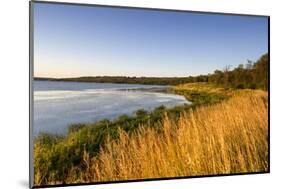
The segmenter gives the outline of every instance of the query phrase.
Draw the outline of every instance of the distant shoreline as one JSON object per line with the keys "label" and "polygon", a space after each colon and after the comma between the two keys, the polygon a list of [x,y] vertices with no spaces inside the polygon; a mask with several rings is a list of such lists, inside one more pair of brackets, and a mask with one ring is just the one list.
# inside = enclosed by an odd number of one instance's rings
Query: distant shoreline
{"label": "distant shoreline", "polygon": [[153,85],[175,85],[190,82],[193,77],[142,77],[137,77],[117,76],[85,76],[85,77],[65,78],[58,78],[38,77],[34,77],[35,82],[36,81],[57,81],[74,82],[103,83],[107,83],[126,84],[132,84]]}
{"label": "distant shoreline", "polygon": [[172,86],[170,85],[149,84],[133,83],[122,83],[104,82],[91,82],[79,81],[61,80],[57,80],[39,79],[34,79],[34,81],[38,81],[61,82],[65,82],[69,83],[73,82],[84,83],[91,84],[89,83],[96,84],[104,84],[129,85],[137,85],[135,86],[139,85],[139,87],[133,88],[118,88],[115,90],[120,91],[145,91],[150,92],[167,93],[171,93],[170,90]]}

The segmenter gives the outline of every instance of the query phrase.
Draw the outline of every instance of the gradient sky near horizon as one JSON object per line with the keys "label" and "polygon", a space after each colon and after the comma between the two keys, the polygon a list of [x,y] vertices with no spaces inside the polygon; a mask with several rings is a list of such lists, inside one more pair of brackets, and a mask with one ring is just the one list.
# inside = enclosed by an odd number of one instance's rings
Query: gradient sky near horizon
{"label": "gradient sky near horizon", "polygon": [[166,77],[195,75],[212,73],[215,69],[222,69],[227,65],[234,67],[242,63],[246,63],[248,59],[255,60],[268,51],[268,19],[264,17],[257,17],[179,12],[135,9],[128,9],[57,4],[34,3],[34,77],[53,77],[57,78],[87,76],[145,76]]}

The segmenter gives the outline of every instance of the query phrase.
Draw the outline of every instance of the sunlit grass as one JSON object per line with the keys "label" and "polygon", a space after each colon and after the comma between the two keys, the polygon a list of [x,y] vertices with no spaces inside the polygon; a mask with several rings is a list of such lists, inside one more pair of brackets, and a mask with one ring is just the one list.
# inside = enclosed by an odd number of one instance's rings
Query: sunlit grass
{"label": "sunlit grass", "polygon": [[48,184],[75,183],[135,179],[205,175],[252,172],[263,172],[268,170],[268,95],[266,91],[258,90],[239,90],[220,88],[214,85],[205,83],[192,83],[172,87],[173,91],[184,96],[193,102],[191,105],[171,109],[159,108],[149,114],[142,112],[136,117],[121,117],[114,122],[105,121],[84,125],[77,124],[70,127],[70,132],[64,137],[46,135],[36,140],[34,151],[35,185]]}
{"label": "sunlit grass", "polygon": [[223,93],[224,95],[226,91],[231,91],[233,91],[229,89],[227,90],[225,88],[216,86],[215,84],[203,82],[198,82],[196,83],[189,83],[177,85],[172,87],[175,90],[188,90],[200,92],[218,93]]}
{"label": "sunlit grass", "polygon": [[[119,140],[114,140],[109,139],[96,158],[90,158],[85,152],[84,161],[88,168],[81,174],[80,181],[87,182],[148,178],[150,178],[220,174],[252,172],[263,172],[268,170],[268,121],[267,92],[261,91],[249,91],[235,95],[229,100],[215,105],[197,108],[196,111],[182,112],[179,121],[175,121],[166,116],[163,122],[163,131],[160,132],[150,127],[141,127],[131,135],[119,129]],[[73,182],[70,177],[68,182]]]}

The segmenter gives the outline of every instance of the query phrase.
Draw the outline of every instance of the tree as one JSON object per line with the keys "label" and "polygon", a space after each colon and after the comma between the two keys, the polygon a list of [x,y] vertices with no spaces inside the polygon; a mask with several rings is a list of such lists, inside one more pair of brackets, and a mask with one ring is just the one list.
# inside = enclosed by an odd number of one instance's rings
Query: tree
{"label": "tree", "polygon": [[228,65],[224,67],[223,72],[223,80],[224,86],[226,89],[229,85],[229,71],[231,67],[232,66]]}

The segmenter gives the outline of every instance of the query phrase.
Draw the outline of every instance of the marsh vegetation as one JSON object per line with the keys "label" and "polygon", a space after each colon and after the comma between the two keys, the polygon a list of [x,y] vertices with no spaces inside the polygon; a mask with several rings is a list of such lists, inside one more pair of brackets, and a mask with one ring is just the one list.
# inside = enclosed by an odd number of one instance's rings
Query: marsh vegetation
{"label": "marsh vegetation", "polygon": [[[246,68],[239,67],[231,71],[217,72],[212,75],[204,76],[208,78],[208,81],[194,83],[186,82],[170,87],[171,92],[182,95],[193,103],[169,108],[161,106],[149,112],[143,109],[136,111],[133,116],[124,115],[112,121],[106,119],[98,122],[87,124],[73,124],[69,127],[68,132],[65,136],[42,133],[35,138],[34,147],[34,159],[35,185],[78,183],[135,179],[186,176],[255,172],[268,172],[268,165],[268,77],[268,58],[265,54],[259,61]],[[261,74],[257,78],[255,74]]]}

